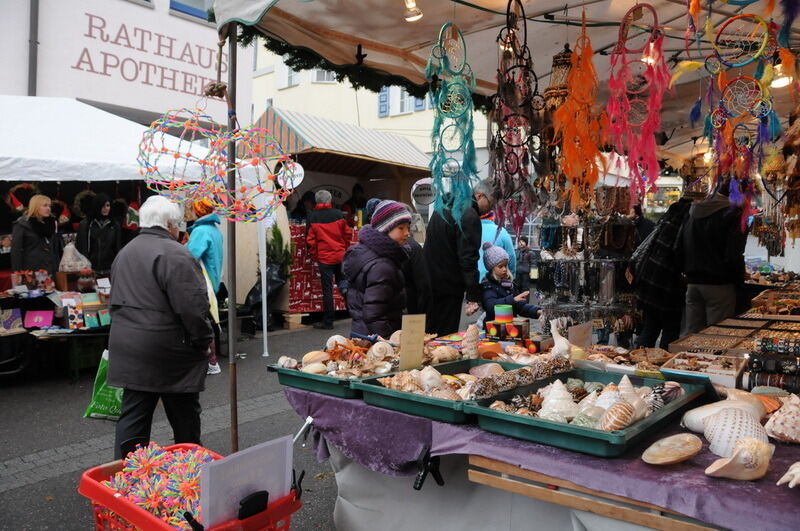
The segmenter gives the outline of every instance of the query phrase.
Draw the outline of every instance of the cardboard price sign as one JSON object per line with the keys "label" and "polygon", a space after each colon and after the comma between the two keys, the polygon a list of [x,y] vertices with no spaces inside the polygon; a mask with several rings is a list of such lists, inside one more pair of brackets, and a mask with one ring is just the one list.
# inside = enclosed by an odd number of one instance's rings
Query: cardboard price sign
{"label": "cardboard price sign", "polygon": [[568,328],[568,341],[572,344],[582,348],[586,348],[590,346],[592,342],[592,321],[590,321],[582,324],[573,326]]}
{"label": "cardboard price sign", "polygon": [[425,314],[417,314],[413,315],[403,315],[402,320],[402,330],[400,343],[399,364],[399,370],[405,370],[416,369],[422,364],[425,333]]}

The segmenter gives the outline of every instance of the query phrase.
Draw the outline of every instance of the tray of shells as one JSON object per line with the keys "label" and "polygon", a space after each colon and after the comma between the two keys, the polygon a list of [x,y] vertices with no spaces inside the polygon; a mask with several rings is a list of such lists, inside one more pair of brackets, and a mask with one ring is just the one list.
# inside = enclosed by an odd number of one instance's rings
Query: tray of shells
{"label": "tray of shells", "polygon": [[660,348],[640,348],[629,351],[623,348],[603,345],[593,345],[586,350],[588,354],[585,360],[576,361],[576,367],[597,370],[655,378],[662,378],[657,369],[674,355]]}
{"label": "tray of shells", "polygon": [[[378,341],[374,343],[364,339],[349,339],[339,335],[331,336],[327,341],[324,349],[307,353],[300,361],[287,356],[281,356],[276,364],[268,366],[268,370],[278,373],[279,384],[343,398],[359,398],[362,392],[351,388],[350,382],[378,375],[385,375],[396,371],[399,365],[398,351],[395,345],[399,345],[400,331],[390,337],[389,341]],[[423,366],[461,359],[462,352],[477,356],[477,345],[479,332],[476,327],[470,327],[464,337],[462,343],[462,351],[452,346],[426,343],[423,348]],[[426,340],[434,338],[430,335]]]}
{"label": "tray of shells", "polygon": [[754,329],[742,328],[730,328],[719,326],[710,326],[698,332],[701,335],[715,335],[743,337],[750,336],[754,331]]}
{"label": "tray of shells", "polygon": [[715,326],[719,326],[729,328],[760,328],[766,325],[769,322],[765,320],[750,319],[744,318],[729,318],[720,322]]}
{"label": "tray of shells", "polygon": [[675,414],[689,406],[705,394],[706,388],[702,381],[689,379],[682,383],[582,369],[575,370],[487,399],[463,406],[466,412],[477,415],[479,426],[487,431],[589,454],[610,457],[621,455],[641,438],[660,428]]}
{"label": "tray of shells", "polygon": [[525,366],[504,362],[494,362],[482,359],[461,360],[423,368],[419,370],[403,371],[381,377],[374,377],[350,383],[353,388],[361,391],[365,402],[372,405],[450,423],[464,423],[469,419],[463,408],[466,403],[482,398],[488,398],[523,385],[529,385],[537,380],[573,369],[569,360],[561,356]]}
{"label": "tray of shells", "polygon": [[756,332],[752,337],[755,339],[762,339],[766,338],[773,339],[778,339],[795,340],[800,339],[800,331],[770,329],[764,329]]}
{"label": "tray of shells", "polygon": [[795,331],[800,332],[800,322],[777,321],[772,323],[767,327],[771,330],[780,330]]}
{"label": "tray of shells", "polygon": [[675,341],[669,345],[669,351],[675,353],[695,349],[693,348],[720,350],[731,349],[737,348],[743,340],[742,338],[733,336],[715,336],[707,335],[693,334]]}
{"label": "tray of shells", "polygon": [[737,387],[741,382],[741,375],[746,365],[747,359],[739,357],[723,356],[705,353],[683,352],[678,354],[664,365],[660,370],[668,377],[673,377],[683,375],[703,376],[709,378],[712,383],[728,387]]}

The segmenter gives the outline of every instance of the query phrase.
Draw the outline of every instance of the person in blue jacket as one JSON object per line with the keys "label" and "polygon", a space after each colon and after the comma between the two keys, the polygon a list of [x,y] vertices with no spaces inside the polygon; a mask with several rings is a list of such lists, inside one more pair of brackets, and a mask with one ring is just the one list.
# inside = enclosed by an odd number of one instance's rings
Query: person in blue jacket
{"label": "person in blue jacket", "polygon": [[[508,255],[508,268],[512,276],[516,276],[516,256],[514,244],[509,234],[505,228],[500,227],[496,224],[494,211],[491,211],[481,216],[481,227],[482,229],[481,242],[489,242],[500,247],[505,250]],[[484,264],[483,257],[484,251],[482,247],[479,250],[479,258],[478,262],[479,278],[483,279],[488,272]]]}
{"label": "person in blue jacket", "polygon": [[494,305],[512,305],[515,316],[534,318],[538,316],[539,308],[527,302],[529,291],[520,292],[514,288],[513,277],[509,271],[509,254],[502,248],[487,241],[482,246],[484,266],[489,272],[484,278],[480,285],[482,293],[482,304],[486,313],[484,322],[492,321],[495,317]]}
{"label": "person in blue jacket", "polygon": [[[186,247],[190,252],[203,266],[208,276],[209,282],[214,295],[219,292],[223,262],[223,237],[218,226],[221,222],[219,216],[213,212],[213,206],[209,201],[202,199],[194,202],[192,206],[194,213],[198,218],[189,229],[189,237]],[[220,332],[219,325],[216,321],[213,325],[214,331],[214,339],[209,357],[209,363],[208,374],[219,374],[221,370],[216,355],[220,347]],[[209,299],[213,296],[210,292]]]}

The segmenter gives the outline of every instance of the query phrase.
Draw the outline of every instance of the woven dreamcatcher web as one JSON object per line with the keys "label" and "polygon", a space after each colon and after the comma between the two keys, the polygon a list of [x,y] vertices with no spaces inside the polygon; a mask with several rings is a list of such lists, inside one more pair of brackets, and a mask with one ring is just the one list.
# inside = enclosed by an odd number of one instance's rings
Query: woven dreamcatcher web
{"label": "woven dreamcatcher web", "polygon": [[611,57],[611,70],[609,80],[609,101],[608,105],[609,135],[620,155],[627,155],[632,179],[630,189],[631,199],[635,202],[654,189],[660,170],[656,153],[657,147],[654,134],[661,129],[660,116],[662,101],[670,76],[663,52],[663,36],[659,30],[657,14],[650,4],[637,4],[626,13],[621,24],[617,43]]}
{"label": "woven dreamcatcher web", "polygon": [[507,219],[515,232],[518,236],[529,213],[538,203],[538,196],[532,184],[531,171],[533,161],[545,147],[542,141],[542,125],[545,101],[538,91],[538,79],[534,71],[530,51],[527,45],[527,27],[524,10],[520,0],[509,0],[506,15],[506,26],[502,28],[498,36],[499,52],[497,77],[498,85],[496,94],[492,97],[493,109],[489,117],[489,144],[491,180],[498,199],[496,210],[498,225],[503,226]]}
{"label": "woven dreamcatcher web", "polygon": [[594,187],[599,178],[601,155],[599,148],[604,142],[607,124],[607,117],[602,107],[597,105],[598,81],[596,72],[592,63],[593,50],[586,31],[584,10],[582,30],[571,56],[571,68],[567,78],[568,94],[566,100],[553,114],[553,122],[556,136],[562,147],[559,159],[562,171],[568,182],[569,188],[568,192],[572,207],[576,209],[589,202],[593,194]]}
{"label": "woven dreamcatcher web", "polygon": [[437,44],[432,48],[425,74],[431,83],[434,112],[434,121],[432,132],[433,155],[430,164],[435,198],[434,207],[437,211],[447,207],[452,209],[454,219],[459,223],[462,213],[470,206],[472,199],[472,182],[477,176],[473,136],[474,126],[472,116],[473,109],[472,94],[475,82],[472,70],[467,61],[466,44],[459,29],[453,23],[447,23],[441,27]]}

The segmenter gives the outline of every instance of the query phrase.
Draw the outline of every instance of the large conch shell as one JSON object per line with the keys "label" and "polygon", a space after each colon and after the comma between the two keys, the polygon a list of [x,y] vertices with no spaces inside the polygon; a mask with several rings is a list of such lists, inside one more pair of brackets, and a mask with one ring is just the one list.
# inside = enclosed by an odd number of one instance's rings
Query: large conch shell
{"label": "large conch shell", "polygon": [[342,346],[346,346],[350,345],[348,339],[341,335],[336,335],[330,336],[326,342],[326,350],[333,350],[337,345]]}
{"label": "large conch shell", "polygon": [[784,475],[780,479],[780,480],[775,484],[779,486],[787,483],[789,488],[793,488],[800,483],[800,461],[792,464]]}
{"label": "large conch shell", "polygon": [[705,431],[705,419],[725,409],[738,409],[746,412],[756,420],[760,420],[765,410],[763,404],[756,398],[757,405],[755,402],[733,399],[729,397],[728,399],[704,405],[686,412],[681,421],[682,426],[694,432],[701,433]]}
{"label": "large conch shell", "polygon": [[556,380],[547,394],[543,401],[539,416],[543,418],[553,417],[557,415],[562,416],[568,420],[574,418],[578,413],[578,405],[574,402],[571,394],[560,380]]}
{"label": "large conch shell", "polygon": [[383,341],[378,341],[370,347],[370,348],[367,352],[367,356],[371,358],[379,359],[383,359],[387,357],[395,356],[395,351],[391,344],[387,342]]}
{"label": "large conch shell", "polygon": [[603,431],[609,431],[620,430],[630,425],[633,421],[635,413],[634,407],[630,404],[622,400],[620,400],[607,409],[599,421],[598,428]]}
{"label": "large conch shell", "polygon": [[558,321],[554,319],[550,321],[551,329],[551,333],[554,341],[554,345],[551,350],[551,357],[562,357],[569,358],[570,354],[571,346],[568,340],[561,335],[557,325]]}
{"label": "large conch shell", "polygon": [[480,331],[476,324],[472,324],[468,326],[462,341],[462,358],[467,359],[474,359],[478,358],[478,344],[480,336]]}
{"label": "large conch shell", "polygon": [[431,353],[433,359],[433,363],[436,364],[448,361],[452,361],[458,359],[459,355],[458,350],[451,346],[447,345],[443,345],[435,348]]}
{"label": "large conch shell", "polygon": [[770,437],[783,442],[794,443],[800,443],[800,398],[793,394],[784,405],[770,417],[765,426],[765,430]]}
{"label": "large conch shell", "polygon": [[726,408],[704,419],[705,428],[704,435],[710,444],[709,450],[716,455],[727,458],[732,456],[737,443],[741,439],[753,439],[765,443],[769,442],[765,429],[756,419],[745,410],[733,408]]}
{"label": "large conch shell", "polygon": [[303,366],[305,366],[316,363],[324,363],[330,360],[330,356],[327,352],[321,351],[311,351],[303,356],[302,361]]}
{"label": "large conch shell", "polygon": [[633,422],[637,421],[645,417],[650,412],[648,406],[643,399],[639,396],[627,375],[624,375],[618,384],[618,388],[621,398],[634,407],[634,415]]}
{"label": "large conch shell", "polygon": [[750,438],[738,439],[730,458],[719,459],[710,465],[705,471],[706,476],[721,477],[739,480],[757,480],[766,475],[770,460],[775,450],[774,445]]}
{"label": "large conch shell", "polygon": [[616,384],[609,384],[603,389],[594,405],[603,409],[607,409],[617,402],[621,400],[621,394]]}
{"label": "large conch shell", "polygon": [[440,373],[435,368],[428,366],[421,370],[419,374],[419,382],[424,392],[430,392],[435,389],[443,387],[443,381]]}
{"label": "large conch shell", "polygon": [[404,371],[391,376],[376,379],[386,388],[390,389],[414,393],[422,393],[422,389],[420,381],[420,371],[416,370],[409,371]]}

